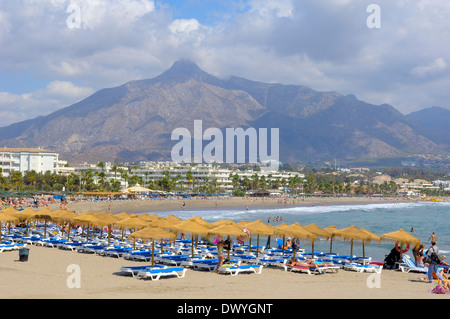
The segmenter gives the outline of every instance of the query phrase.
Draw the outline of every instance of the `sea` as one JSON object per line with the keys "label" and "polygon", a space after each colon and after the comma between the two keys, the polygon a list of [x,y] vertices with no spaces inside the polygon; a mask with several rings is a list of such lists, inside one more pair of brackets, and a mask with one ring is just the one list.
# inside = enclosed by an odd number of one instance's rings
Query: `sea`
{"label": "sea", "polygon": [[[171,214],[182,219],[187,219],[197,215],[210,223],[223,219],[230,219],[236,222],[245,221],[255,221],[260,219],[267,224],[269,219],[271,225],[276,226],[282,223],[291,224],[297,222],[304,226],[313,223],[323,228],[333,225],[340,229],[353,225],[359,228],[364,228],[380,236],[386,233],[403,229],[421,240],[427,250],[431,246],[430,235],[434,232],[438,239],[437,243],[441,255],[450,253],[450,202],[423,202],[405,203],[388,202],[368,204],[344,205],[313,206],[309,207],[265,207],[233,208],[215,208],[161,212],[151,212],[163,217]],[[365,256],[371,256],[373,261],[383,261],[394,247],[396,242],[390,240],[384,240],[380,243],[372,241],[364,247]],[[349,242],[335,238],[332,243],[332,252],[338,254],[349,255],[351,246]],[[319,237],[314,244],[314,252],[330,252],[330,241]],[[362,256],[363,252],[362,243],[354,241],[353,255]],[[312,246],[310,241],[302,240],[299,246],[307,252],[311,252]],[[269,244],[273,248],[277,248],[276,237],[272,236]],[[267,245],[267,237],[260,236],[260,245]],[[256,244],[256,237],[252,236],[252,244]],[[407,254],[412,255],[412,246]],[[278,221],[274,221],[274,217],[278,217]]]}

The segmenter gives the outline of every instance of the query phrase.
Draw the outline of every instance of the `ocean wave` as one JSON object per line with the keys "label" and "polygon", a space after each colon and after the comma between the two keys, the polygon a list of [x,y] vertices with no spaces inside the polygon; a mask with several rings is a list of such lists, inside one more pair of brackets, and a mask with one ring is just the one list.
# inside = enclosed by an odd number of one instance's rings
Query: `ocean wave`
{"label": "ocean wave", "polygon": [[209,221],[214,221],[222,219],[231,219],[236,221],[243,220],[249,220],[262,219],[264,222],[268,217],[279,216],[293,216],[310,215],[345,212],[373,212],[377,211],[414,209],[420,207],[425,207],[430,205],[443,206],[450,206],[450,202],[436,202],[432,203],[426,202],[416,202],[412,203],[381,203],[345,205],[325,205],[286,207],[251,207],[247,210],[242,208],[227,208],[205,209],[178,211],[173,211],[169,213],[163,212],[157,215],[164,216],[171,214],[183,219],[187,219],[197,215]]}

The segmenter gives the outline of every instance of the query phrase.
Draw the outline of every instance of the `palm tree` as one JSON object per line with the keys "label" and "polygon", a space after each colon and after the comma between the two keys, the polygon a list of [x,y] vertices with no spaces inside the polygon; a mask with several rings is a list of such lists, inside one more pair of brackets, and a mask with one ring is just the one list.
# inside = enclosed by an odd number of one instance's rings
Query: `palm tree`
{"label": "palm tree", "polygon": [[19,171],[14,171],[12,175],[11,176],[11,180],[16,186],[16,191],[18,191],[20,189],[19,186],[22,182],[22,173]]}
{"label": "palm tree", "polygon": [[[187,173],[186,171],[186,180],[188,181],[188,185],[193,182],[192,173],[192,172],[190,169]],[[192,192],[192,188],[191,186],[191,190]]]}

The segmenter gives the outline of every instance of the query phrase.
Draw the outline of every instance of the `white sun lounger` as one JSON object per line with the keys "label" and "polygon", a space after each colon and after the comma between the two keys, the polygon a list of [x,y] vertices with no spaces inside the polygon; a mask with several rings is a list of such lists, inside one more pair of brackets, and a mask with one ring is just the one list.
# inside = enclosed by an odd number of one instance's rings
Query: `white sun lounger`
{"label": "white sun lounger", "polygon": [[345,264],[344,266],[343,264],[343,269],[355,271],[360,272],[368,272],[381,273],[382,269],[382,266],[377,265],[373,265],[369,264],[370,265],[352,264]]}
{"label": "white sun lounger", "polygon": [[137,277],[144,279],[145,278],[149,278],[152,280],[158,280],[163,276],[175,276],[179,278],[183,278],[184,277],[187,270],[186,268],[178,267],[174,267],[172,268],[153,269],[145,270],[140,270],[137,275]]}
{"label": "white sun lounger", "polygon": [[131,274],[134,278],[139,272],[140,271],[145,270],[160,269],[167,268],[166,266],[162,265],[156,265],[150,266],[152,265],[144,265],[142,266],[124,266],[120,268],[120,271],[125,274]]}
{"label": "white sun lounger", "polygon": [[239,274],[239,273],[248,272],[252,273],[261,274],[263,266],[259,265],[252,264],[250,265],[228,266],[223,266],[219,267],[218,271],[221,272],[230,274],[231,276],[235,276]]}

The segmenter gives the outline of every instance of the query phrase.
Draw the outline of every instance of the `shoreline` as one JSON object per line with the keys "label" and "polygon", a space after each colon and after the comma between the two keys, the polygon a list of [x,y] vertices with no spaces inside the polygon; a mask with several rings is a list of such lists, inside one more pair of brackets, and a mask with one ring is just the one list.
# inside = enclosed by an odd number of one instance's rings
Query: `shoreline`
{"label": "shoreline", "polygon": [[[346,205],[383,204],[384,203],[416,203],[421,201],[414,200],[391,198],[387,199],[381,198],[357,197],[319,198],[308,197],[303,199],[294,199],[252,198],[228,198],[190,199],[148,199],[116,200],[84,201],[70,202],[66,205],[67,209],[79,213],[87,211],[90,212],[99,212],[104,211],[108,213],[118,214],[124,212],[135,214],[148,213],[166,213],[172,211],[188,211],[208,209],[239,208],[245,209],[256,208],[278,208],[301,207],[323,206]],[[55,210],[60,209],[60,203],[53,203],[48,205],[48,209]],[[448,202],[447,198],[442,202]]]}

